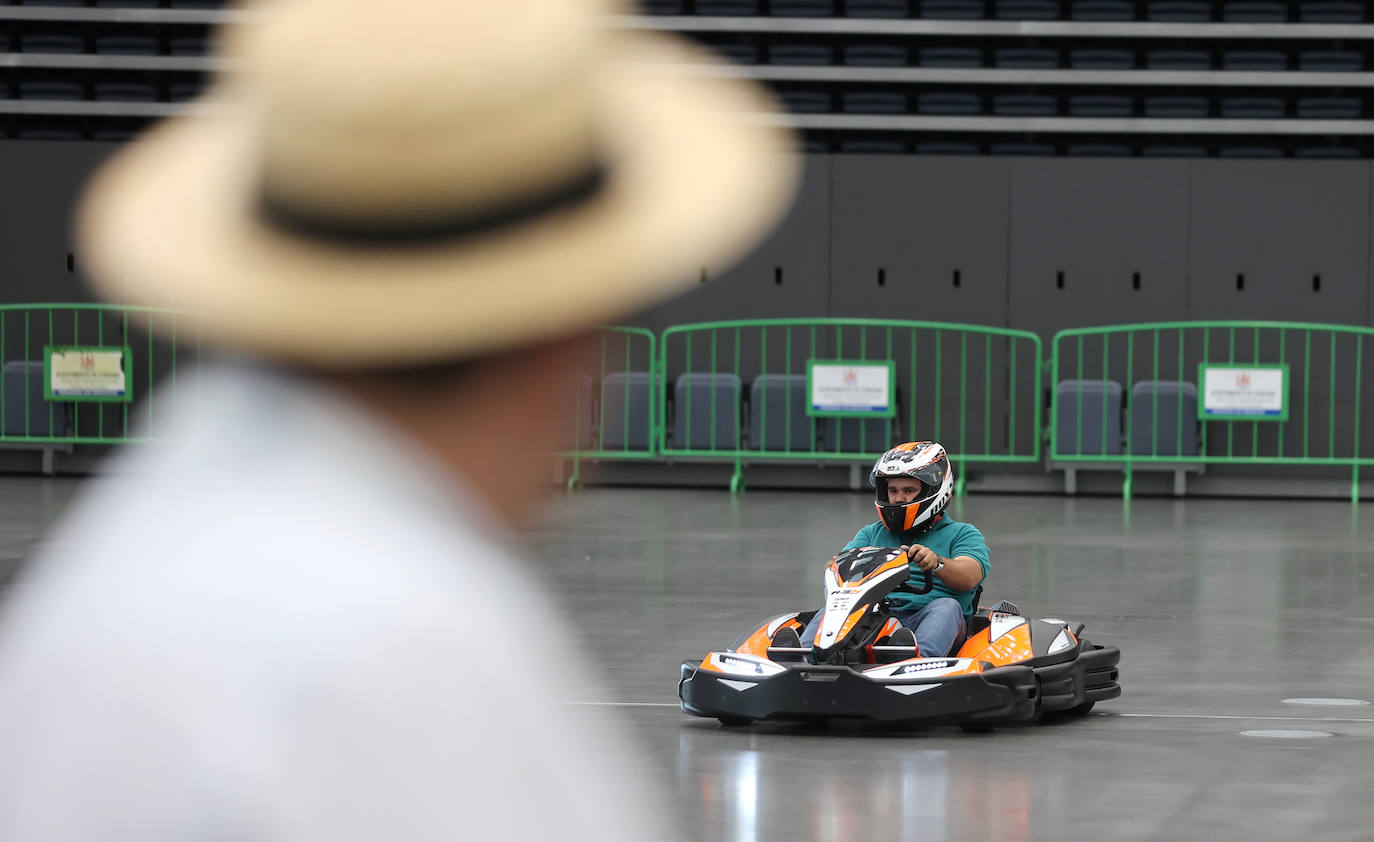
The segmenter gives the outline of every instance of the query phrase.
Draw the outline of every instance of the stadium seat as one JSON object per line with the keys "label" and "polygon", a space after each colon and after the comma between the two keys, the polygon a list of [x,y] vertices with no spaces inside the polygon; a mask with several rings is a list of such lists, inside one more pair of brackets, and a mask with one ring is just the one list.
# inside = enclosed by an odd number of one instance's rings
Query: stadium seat
{"label": "stadium seat", "polygon": [[1198,393],[1195,385],[1188,382],[1149,380],[1136,383],[1131,390],[1130,451],[1135,455],[1180,456],[1198,456]]}
{"label": "stadium seat", "polygon": [[1069,66],[1076,69],[1122,70],[1135,68],[1135,57],[1132,51],[1123,49],[1082,48],[1069,50]]}
{"label": "stadium seat", "polygon": [[695,7],[697,15],[708,16],[758,16],[761,12],[759,0],[696,0]]}
{"label": "stadium seat", "polygon": [[606,375],[602,380],[600,418],[601,448],[608,450],[647,450],[650,446],[650,392],[661,396],[662,376],[646,372],[617,372]]}
{"label": "stadium seat", "polygon": [[1306,50],[1298,53],[1298,69],[1302,71],[1317,72],[1358,72],[1364,69],[1364,54],[1354,51],[1332,50]]}
{"label": "stadium seat", "polygon": [[158,89],[153,84],[129,82],[97,82],[92,85],[92,98],[97,101],[138,102],[154,102],[158,100]]}
{"label": "stadium seat", "polygon": [[187,55],[205,55],[208,51],[208,39],[202,36],[177,36],[169,39],[169,53],[174,56]]}
{"label": "stadium seat", "polygon": [[113,128],[94,131],[91,135],[92,140],[104,142],[126,142],[133,139],[139,135],[137,131],[130,129],[122,129]]}
{"label": "stadium seat", "polygon": [[85,99],[83,86],[79,83],[67,81],[55,81],[33,80],[20,82],[17,87],[19,98],[23,99],[69,101],[80,101]]}
{"label": "stadium seat", "polygon": [[1359,98],[1330,96],[1331,97],[1305,97],[1297,99],[1296,116],[1302,119],[1344,119],[1351,120],[1363,118],[1363,103]]}
{"label": "stadium seat", "polygon": [[1065,154],[1071,157],[1110,157],[1115,158],[1132,156],[1132,151],[1129,146],[1117,144],[1071,144],[1066,147]]}
{"label": "stadium seat", "polygon": [[1358,149],[1346,147],[1302,147],[1294,150],[1294,157],[1306,159],[1335,159],[1342,160],[1359,159],[1361,155]]}
{"label": "stadium seat", "polygon": [[853,453],[879,454],[890,448],[892,441],[892,424],[890,419],[880,418],[833,418],[835,434],[840,452]]}
{"label": "stadium seat", "polygon": [[976,48],[962,47],[930,47],[918,49],[918,64],[925,67],[958,68],[979,68],[983,66],[983,55],[982,50]]}
{"label": "stadium seat", "polygon": [[[4,411],[0,421],[0,435],[13,436],[62,436],[70,433],[70,402],[48,402],[44,397],[44,363],[40,361],[9,361],[0,369],[0,389],[4,396]],[[53,129],[33,129],[26,135],[21,131],[20,136],[26,139],[79,139],[79,133]]]}
{"label": "stadium seat", "polygon": [[1249,71],[1281,71],[1287,68],[1287,56],[1283,52],[1267,50],[1235,50],[1223,52],[1221,59],[1221,67],[1226,70]]}
{"label": "stadium seat", "polygon": [[191,83],[177,83],[169,86],[167,90],[167,100],[171,102],[183,102],[191,100],[197,97],[203,89],[203,85]]}
{"label": "stadium seat", "polygon": [[807,44],[803,45],[795,44],[775,44],[766,47],[767,63],[779,65],[818,66],[825,66],[834,64],[834,49],[827,45]]}
{"label": "stadium seat", "polygon": [[1010,47],[996,49],[993,53],[993,65],[997,67],[1028,69],[1054,69],[1059,67],[1059,55],[1057,50],[1045,48]]}
{"label": "stadium seat", "polygon": [[1145,96],[1143,109],[1145,117],[1168,118],[1204,118],[1210,115],[1210,103],[1205,97],[1180,95]]}
{"label": "stadium seat", "polygon": [[1222,158],[1247,159],[1277,159],[1283,157],[1283,149],[1273,146],[1251,145],[1252,146],[1224,147],[1217,150],[1217,157]]}
{"label": "stadium seat", "polygon": [[73,35],[61,33],[24,33],[19,36],[19,48],[21,52],[60,54],[77,54],[86,52],[86,42],[84,38]]}
{"label": "stadium seat", "polygon": [[749,418],[749,449],[810,452],[823,438],[826,419],[809,417],[807,413],[806,376],[802,374],[766,374],[755,377],[750,387]]}
{"label": "stadium seat", "polygon": [[981,149],[977,143],[961,141],[946,141],[930,141],[918,142],[914,148],[915,154],[928,155],[957,155],[964,156],[981,154]]}
{"label": "stadium seat", "polygon": [[846,17],[863,18],[905,18],[910,16],[911,10],[909,0],[845,0],[845,13]]}
{"label": "stadium seat", "polygon": [[159,0],[94,0],[94,5],[98,7],[121,8],[156,8],[160,5]]}
{"label": "stadium seat", "polygon": [[829,154],[832,150],[832,144],[827,140],[822,137],[817,137],[809,134],[803,137],[801,145],[801,152],[808,154]]}
{"label": "stadium seat", "polygon": [[1210,3],[1193,0],[1162,0],[1158,2],[1148,2],[1146,8],[1146,19],[1150,21],[1167,22],[1205,22],[1211,19]]}
{"label": "stadium seat", "polygon": [[842,49],[842,60],[845,65],[855,66],[886,67],[906,66],[910,59],[910,51],[905,46],[891,45],[850,45]]}
{"label": "stadium seat", "polygon": [[900,140],[892,139],[868,139],[860,137],[842,139],[839,146],[839,152],[849,154],[880,154],[901,155],[907,152],[907,145]]}
{"label": "stadium seat", "polygon": [[1317,23],[1334,23],[1363,22],[1366,18],[1365,4],[1357,2],[1304,2],[1299,5],[1298,19],[1302,22]]}
{"label": "stadium seat", "polygon": [[996,0],[994,8],[994,16],[999,19],[1030,20],[1054,20],[1060,17],[1059,3],[1054,0]]}
{"label": "stadium seat", "polygon": [[903,93],[888,91],[852,91],[841,94],[840,100],[842,113],[891,114],[905,114],[908,110],[908,97]]}
{"label": "stadium seat", "polygon": [[1068,100],[1068,112],[1071,116],[1092,117],[1131,117],[1135,111],[1131,97],[1117,94],[1083,94],[1070,96]]}
{"label": "stadium seat", "polygon": [[685,0],[641,0],[640,7],[647,15],[663,15],[676,16],[686,14],[686,5]]}
{"label": "stadium seat", "polygon": [[937,115],[975,115],[983,113],[982,98],[979,94],[959,92],[931,92],[917,94],[917,113]]}
{"label": "stadium seat", "polygon": [[1117,455],[1122,452],[1123,392],[1121,384],[1110,380],[1064,380],[1055,387],[1054,413],[1057,438],[1057,453],[1072,455]]}
{"label": "stadium seat", "polygon": [[1221,117],[1236,119],[1277,119],[1285,116],[1286,110],[1284,101],[1278,97],[1250,96],[1223,97],[1220,102],[1219,112]]}
{"label": "stadium seat", "polygon": [[719,44],[711,45],[712,49],[730,62],[743,65],[752,65],[760,63],[760,48],[755,44],[733,43],[731,44]]}
{"label": "stadium seat", "polygon": [[1101,21],[1135,21],[1135,14],[1134,3],[1129,0],[1074,0],[1070,6],[1070,18],[1074,20]]}
{"label": "stadium seat", "polygon": [[836,5],[835,0],[771,0],[769,7],[770,14],[774,16],[789,17],[827,17],[834,16],[836,12]]}
{"label": "stadium seat", "polygon": [[86,5],[84,0],[17,0],[16,5],[35,6],[77,7]]}
{"label": "stadium seat", "polygon": [[789,111],[800,113],[824,113],[831,111],[832,99],[831,94],[821,91],[794,91],[782,91],[777,95]]}
{"label": "stadium seat", "polygon": [[93,38],[94,50],[97,54],[118,55],[156,55],[161,52],[158,39],[150,36],[136,35],[104,35]]}
{"label": "stadium seat", "polygon": [[691,449],[733,450],[739,447],[741,383],[740,378],[730,373],[708,372],[688,372],[678,376],[675,382],[672,441],[674,448]]}
{"label": "stadium seat", "polygon": [[1054,96],[1043,94],[1000,94],[993,97],[993,113],[1000,116],[1019,116],[1023,117],[1052,116],[1056,114],[1058,109],[1057,100]]}
{"label": "stadium seat", "polygon": [[22,140],[57,141],[70,141],[83,140],[80,131],[70,128],[53,128],[30,126],[26,126],[19,129],[15,134],[16,138]]}
{"label": "stadium seat", "polygon": [[1207,157],[1207,150],[1199,146],[1167,145],[1148,145],[1141,148],[1141,157],[1154,158],[1202,158]]}
{"label": "stadium seat", "polygon": [[1042,157],[1055,156],[1055,149],[1053,145],[1027,142],[1003,142],[992,144],[989,149],[989,154],[995,156]]}
{"label": "stadium seat", "polygon": [[920,0],[918,9],[921,17],[926,18],[951,19],[983,19],[985,10],[983,0]]}
{"label": "stadium seat", "polygon": [[1147,50],[1145,54],[1145,66],[1152,70],[1205,70],[1211,68],[1212,60],[1210,52],[1196,50]]}
{"label": "stadium seat", "polygon": [[1222,14],[1222,20],[1229,22],[1262,23],[1279,23],[1287,21],[1288,15],[1287,3],[1281,2],[1228,2],[1223,5]]}

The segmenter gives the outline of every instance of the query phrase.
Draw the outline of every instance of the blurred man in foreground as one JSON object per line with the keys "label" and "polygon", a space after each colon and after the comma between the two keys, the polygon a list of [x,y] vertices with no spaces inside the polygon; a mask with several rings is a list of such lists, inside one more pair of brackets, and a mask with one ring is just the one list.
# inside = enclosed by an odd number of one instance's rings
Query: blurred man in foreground
{"label": "blurred man in foreground", "polygon": [[616,736],[589,708],[558,704],[577,688],[578,663],[553,620],[508,652],[504,643],[525,617],[556,617],[533,572],[507,542],[553,473],[550,454],[571,418],[556,398],[570,393],[579,338],[596,325],[670,295],[699,267],[734,257],[765,229],[785,200],[793,170],[781,136],[722,115],[766,108],[751,88],[651,68],[686,58],[670,44],[606,31],[595,8],[570,0],[296,0],[229,34],[223,52],[240,69],[211,88],[202,115],[167,122],[117,154],[94,179],[78,216],[79,253],[106,298],[203,313],[202,341],[234,359],[206,367],[178,392],[180,438],[170,446],[123,451],[108,478],[92,482],[14,593],[0,629],[0,840],[54,840],[654,840],[672,837]]}

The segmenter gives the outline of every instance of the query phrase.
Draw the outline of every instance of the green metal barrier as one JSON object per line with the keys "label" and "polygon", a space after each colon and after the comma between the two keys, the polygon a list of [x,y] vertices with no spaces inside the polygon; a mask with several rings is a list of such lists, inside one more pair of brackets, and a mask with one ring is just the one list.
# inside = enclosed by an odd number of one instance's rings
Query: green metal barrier
{"label": "green metal barrier", "polygon": [[[164,309],[80,303],[0,305],[0,443],[11,446],[106,444],[158,440],[176,433],[176,380],[168,377],[189,363],[198,365],[199,333],[195,316]],[[46,399],[44,389],[52,384],[45,377],[46,348],[126,349],[126,393],[123,397]],[[130,315],[137,314],[139,325],[131,326]]]}
{"label": "green metal barrier", "polygon": [[659,455],[662,391],[659,379],[656,336],[645,328],[610,326],[603,328],[580,356],[574,402],[575,412],[570,439],[561,455],[571,460],[572,471],[566,485],[570,491],[581,483],[581,463],[586,460],[656,459]]}
{"label": "green metal barrier", "polygon": [[[738,490],[744,460],[870,461],[898,440],[931,439],[942,441],[955,462],[1038,462],[1040,458],[1041,388],[1041,342],[1034,333],[973,325],[874,319],[820,318],[725,321],[673,326],[663,332],[659,357],[665,387],[674,398],[672,423],[663,404],[661,452],[665,457],[730,460],[736,464],[731,488]],[[820,418],[806,414],[805,378],[808,360],[892,361],[895,368],[897,417],[892,419]],[[785,419],[778,429],[776,415]]]}
{"label": "green metal barrier", "polygon": [[[1260,321],[1197,321],[1108,326],[1060,331],[1053,337],[1049,369],[1054,396],[1050,426],[1053,463],[1121,463],[1124,473],[1122,496],[1131,497],[1134,465],[1191,464],[1350,466],[1352,501],[1358,501],[1360,467],[1374,462],[1368,420],[1361,416],[1363,393],[1369,389],[1363,378],[1363,349],[1374,328],[1338,325]],[[1287,366],[1286,420],[1200,419],[1179,400],[1160,417],[1161,384],[1176,382],[1199,388],[1198,364]],[[1111,400],[1095,400],[1099,384],[1109,381],[1121,384],[1125,405],[1118,439]],[[1197,424],[1195,452],[1185,446],[1190,424]],[[1174,430],[1174,435],[1161,435],[1161,428]]]}

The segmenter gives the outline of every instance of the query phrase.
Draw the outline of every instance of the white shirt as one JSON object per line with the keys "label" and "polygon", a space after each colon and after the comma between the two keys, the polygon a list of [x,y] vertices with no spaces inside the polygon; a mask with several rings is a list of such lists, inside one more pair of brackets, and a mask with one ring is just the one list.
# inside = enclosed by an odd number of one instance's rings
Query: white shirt
{"label": "white shirt", "polygon": [[481,509],[380,423],[315,385],[259,369],[207,366],[196,388],[178,388],[179,437],[172,445],[126,446],[109,477],[94,480],[13,592],[0,621],[0,839],[4,842],[295,842],[510,840],[658,840],[672,836],[612,729],[591,708],[569,705],[588,669],[563,641],[559,622],[513,549],[500,544]]}

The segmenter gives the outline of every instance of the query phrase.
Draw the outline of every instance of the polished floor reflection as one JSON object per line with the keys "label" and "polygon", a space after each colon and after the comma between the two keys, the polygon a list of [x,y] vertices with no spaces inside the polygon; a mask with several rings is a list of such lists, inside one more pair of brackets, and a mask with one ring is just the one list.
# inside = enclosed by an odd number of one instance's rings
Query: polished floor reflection
{"label": "polished floor reflection", "polygon": [[873,514],[864,495],[809,493],[589,489],[572,500],[564,518],[531,536],[561,592],[575,629],[595,651],[616,653],[603,676],[607,701],[648,750],[648,771],[676,796],[688,839],[733,842],[764,840],[1149,840],[1170,838],[1370,840],[1374,829],[1374,705],[1285,704],[1286,698],[1374,700],[1374,553],[1374,509],[1335,502],[1179,501],[983,496],[960,500],[955,515],[983,529],[994,552],[987,597],[1017,600],[1027,612],[1086,621],[1088,637],[1120,646],[1124,695],[1081,720],[1002,728],[990,735],[967,735],[947,725],[895,733],[848,723],[826,728],[771,724],[736,731],[681,713],[674,704],[678,662],[725,645],[754,620],[817,602],[820,565]]}
{"label": "polished floor reflection", "polygon": [[[527,536],[544,576],[561,597],[569,628],[599,659],[602,704],[642,746],[641,771],[673,796],[686,839],[716,842],[1035,840],[1374,840],[1374,704],[1374,657],[1374,507],[1332,502],[1176,500],[977,496],[957,501],[953,514],[982,528],[994,553],[986,599],[1010,598],[1030,613],[1084,621],[1088,637],[1121,647],[1123,698],[1101,704],[1087,719],[1001,728],[989,735],[967,735],[948,725],[894,732],[848,723],[825,728],[770,724],[735,731],[680,713],[674,693],[680,660],[723,646],[759,618],[816,604],[821,564],[874,514],[866,496],[842,492],[810,493],[587,489]],[[15,567],[70,498],[79,480],[0,477],[0,582],[9,582]]]}

